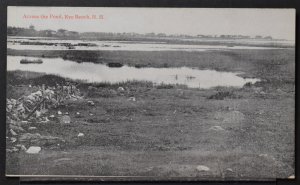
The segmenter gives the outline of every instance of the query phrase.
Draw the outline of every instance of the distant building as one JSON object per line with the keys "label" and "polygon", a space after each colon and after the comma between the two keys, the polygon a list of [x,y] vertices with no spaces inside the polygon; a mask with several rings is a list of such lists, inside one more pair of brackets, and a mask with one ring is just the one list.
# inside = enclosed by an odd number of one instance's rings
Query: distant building
{"label": "distant building", "polygon": [[59,36],[65,36],[65,35],[67,31],[68,30],[61,29],[57,30],[57,31],[56,35]]}
{"label": "distant building", "polygon": [[157,36],[160,37],[166,37],[166,34],[162,33],[158,33]]}
{"label": "distant building", "polygon": [[272,40],[273,38],[271,36],[268,36],[264,37],[264,39]]}
{"label": "distant building", "polygon": [[79,36],[79,33],[74,31],[66,31],[65,34],[65,36],[71,37],[75,37]]}
{"label": "distant building", "polygon": [[52,30],[42,30],[41,32],[40,30],[40,35],[43,36],[49,37],[54,36],[56,35],[56,31]]}

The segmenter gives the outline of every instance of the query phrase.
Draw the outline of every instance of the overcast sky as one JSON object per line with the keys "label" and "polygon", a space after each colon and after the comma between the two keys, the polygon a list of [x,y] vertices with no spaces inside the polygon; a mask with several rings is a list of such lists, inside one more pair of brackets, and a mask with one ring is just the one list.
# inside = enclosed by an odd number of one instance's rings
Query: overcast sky
{"label": "overcast sky", "polygon": [[[56,30],[61,28],[74,31],[83,32],[125,32],[148,33],[150,32],[172,34],[188,34],[192,35],[203,34],[215,35],[230,34],[237,34],[254,36],[257,35],[267,36],[269,35],[275,38],[279,38],[293,40],[295,39],[295,11],[292,9],[225,9],[171,8],[118,8],[74,7],[8,7],[8,26],[27,27],[32,24],[37,30],[50,29]],[[83,20],[49,19],[41,19],[40,15],[50,15],[50,14],[63,16],[68,15],[96,15],[97,17],[103,15],[103,19]],[[24,18],[24,15],[39,16],[37,19],[28,18]]]}

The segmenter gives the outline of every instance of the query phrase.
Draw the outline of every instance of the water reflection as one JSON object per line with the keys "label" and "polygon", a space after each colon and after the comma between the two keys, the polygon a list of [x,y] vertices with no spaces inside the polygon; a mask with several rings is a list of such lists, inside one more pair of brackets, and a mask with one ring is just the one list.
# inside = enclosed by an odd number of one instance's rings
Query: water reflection
{"label": "water reflection", "polygon": [[[20,60],[26,58],[19,56],[7,56],[7,71],[19,70],[48,73],[46,74],[53,74],[76,80],[80,79],[89,82],[105,82],[116,83],[131,80],[146,81],[150,81],[156,84],[182,84],[192,88],[209,88],[219,86],[228,86],[241,87],[248,82],[255,83],[259,79],[245,79],[237,76],[237,73],[227,72],[220,72],[213,70],[201,70],[187,67],[173,68],[138,68],[126,66],[118,68],[111,68],[103,64],[85,63],[79,63],[59,58],[43,58],[43,64],[20,64]],[[35,60],[35,57],[25,57],[29,60]]]}

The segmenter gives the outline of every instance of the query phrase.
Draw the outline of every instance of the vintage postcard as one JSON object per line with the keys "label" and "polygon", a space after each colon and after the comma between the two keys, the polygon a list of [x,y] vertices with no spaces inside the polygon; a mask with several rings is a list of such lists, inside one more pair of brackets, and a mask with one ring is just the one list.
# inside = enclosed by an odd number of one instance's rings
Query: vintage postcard
{"label": "vintage postcard", "polygon": [[7,42],[6,169],[6,176],[73,178],[92,177],[138,180],[264,180],[295,178],[295,16],[295,9],[261,9],[139,8],[63,7],[24,7],[9,6],[7,19]]}

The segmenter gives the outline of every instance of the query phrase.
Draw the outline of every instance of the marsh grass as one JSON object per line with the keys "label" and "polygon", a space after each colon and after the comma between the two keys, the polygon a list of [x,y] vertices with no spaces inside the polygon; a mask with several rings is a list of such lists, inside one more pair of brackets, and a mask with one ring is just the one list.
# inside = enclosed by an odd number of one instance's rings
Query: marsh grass
{"label": "marsh grass", "polygon": [[[139,174],[143,170],[142,175],[157,174],[164,176],[171,173],[183,175],[179,165],[198,165],[202,164],[210,167],[213,175],[228,178],[224,172],[228,167],[233,169],[235,173],[235,179],[264,178],[286,178],[294,173],[294,105],[294,85],[295,72],[294,49],[285,50],[242,50],[207,52],[201,53],[195,52],[97,52],[97,62],[108,61],[122,62],[129,65],[151,63],[151,67],[159,67],[166,63],[171,67],[184,66],[225,71],[243,72],[248,76],[256,77],[263,80],[250,87],[238,88],[215,87],[210,89],[184,88],[177,86],[173,88],[165,84],[159,88],[152,83],[134,81],[115,84],[105,83],[78,83],[78,87],[85,93],[95,92],[95,95],[80,101],[70,102],[57,110],[49,110],[49,114],[57,114],[57,111],[68,112],[73,122],[65,125],[53,121],[46,123],[34,123],[40,134],[62,137],[66,140],[66,146],[61,150],[50,150],[45,148],[40,155],[29,155],[25,153],[19,153],[15,155],[8,155],[8,173],[37,174],[60,174],[101,175],[114,172],[110,175]],[[66,51],[14,51],[18,55],[24,53],[38,56],[43,54],[47,57],[58,57]],[[215,115],[229,115],[233,112],[243,114],[244,119],[234,123],[220,119]],[[25,79],[19,76],[16,81],[12,71],[8,77],[9,83],[32,83],[36,78]],[[88,57],[89,52],[67,51],[69,55]],[[55,159],[67,157],[75,159],[60,164],[52,163]],[[218,124],[226,130],[217,132],[208,129]],[[203,178],[203,174],[197,174],[194,167],[192,173],[186,175]],[[264,91],[264,96],[254,93],[257,87]],[[48,82],[39,76],[36,80],[37,83]],[[86,99],[94,101],[96,106],[89,106]],[[18,88],[10,88],[7,94],[12,94]],[[80,139],[77,136],[80,131],[86,136]],[[118,93],[112,98],[110,90],[114,90]],[[124,92],[117,92],[120,86],[124,88]],[[135,97],[137,101],[130,101],[128,97]],[[20,91],[25,92],[28,86],[24,86]],[[81,117],[76,117],[76,112],[80,112]],[[170,169],[170,164],[174,163],[175,167]],[[143,171],[149,167],[153,168],[149,171]],[[273,62],[282,64],[272,66]],[[107,169],[106,164],[112,167]]]}

